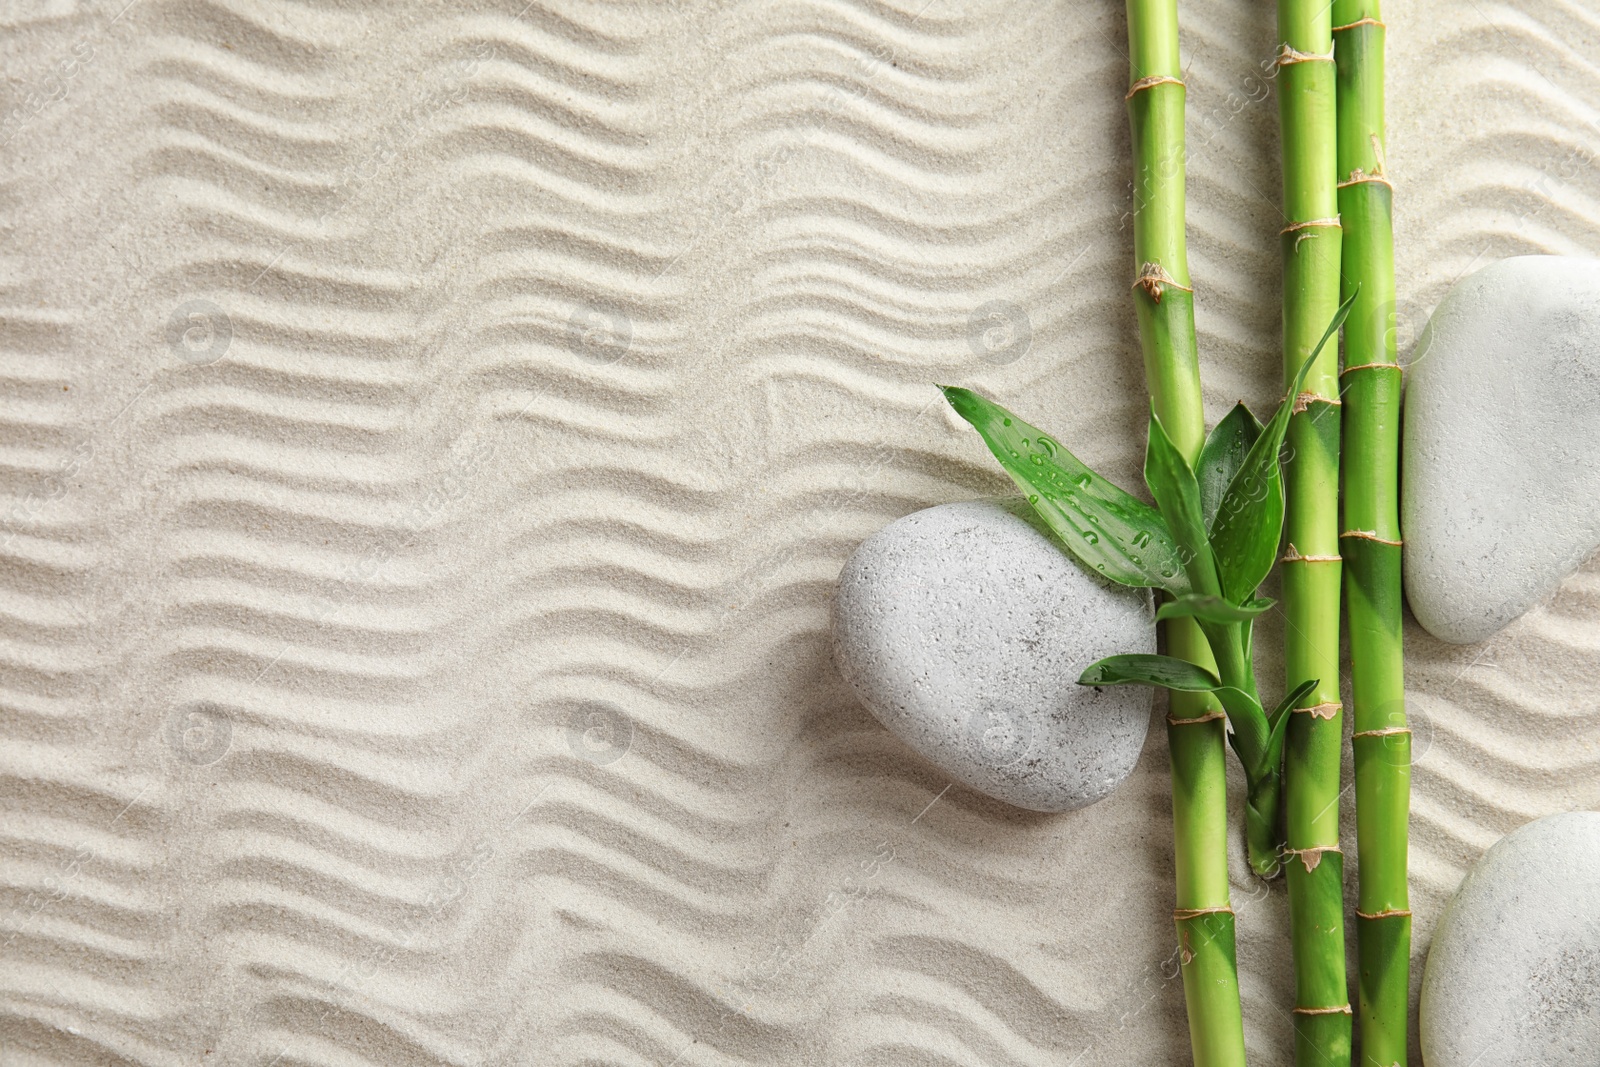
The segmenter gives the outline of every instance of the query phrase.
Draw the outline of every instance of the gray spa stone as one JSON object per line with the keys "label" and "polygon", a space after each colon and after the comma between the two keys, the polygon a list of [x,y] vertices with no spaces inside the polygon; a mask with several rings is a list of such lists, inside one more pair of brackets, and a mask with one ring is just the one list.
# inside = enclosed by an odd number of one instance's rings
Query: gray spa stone
{"label": "gray spa stone", "polygon": [[834,648],[837,665],[865,706],[893,733],[949,775],[983,793],[1028,809],[1050,812],[1073,810],[1102,798],[1127,776],[1138,758],[1149,724],[1153,693],[1142,687],[1087,688],[1075,681],[1093,661],[1111,654],[1156,651],[1153,615],[1147,592],[1114,586],[1085,572],[1034,519],[1026,503],[1018,499],[945,504],[903,517],[864,542],[842,570],[834,608]]}
{"label": "gray spa stone", "polygon": [[1600,378],[1600,260],[1531,255],[1502,261],[1457,282],[1434,312],[1410,366],[1405,404],[1403,519],[1405,588],[1414,614],[1425,628],[1441,639],[1459,643],[1484,641],[1551,593],[1600,543]]}
{"label": "gray spa stone", "polygon": [[1600,1061],[1600,813],[1577,812],[1546,817],[1515,830],[1493,845],[1465,879],[1440,919],[1426,963],[1419,1018],[1421,1048],[1428,1067],[1486,1067],[1490,1064],[1537,1064],[1541,1067],[1591,1067]]}

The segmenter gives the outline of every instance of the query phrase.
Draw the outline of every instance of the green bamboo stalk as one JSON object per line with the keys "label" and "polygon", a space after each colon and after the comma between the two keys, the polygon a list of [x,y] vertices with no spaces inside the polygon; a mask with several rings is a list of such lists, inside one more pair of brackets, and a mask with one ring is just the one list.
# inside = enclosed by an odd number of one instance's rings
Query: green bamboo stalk
{"label": "green bamboo stalk", "polygon": [[[1147,380],[1157,414],[1174,443],[1193,465],[1204,445],[1205,427],[1185,239],[1185,89],[1181,81],[1176,0],[1128,0],[1131,86],[1127,97],[1133,141],[1135,296]],[[1174,917],[1195,1067],[1239,1067],[1245,1060],[1234,929],[1227,864],[1224,724],[1220,705],[1208,694],[1171,693],[1168,736],[1172,765],[1176,893]],[[1192,619],[1166,623],[1168,653],[1213,668],[1209,645]]]}
{"label": "green bamboo stalk", "polygon": [[1357,294],[1345,327],[1344,418],[1345,439],[1343,548],[1352,680],[1359,872],[1357,915],[1359,1033],[1362,1065],[1404,1067],[1407,1062],[1409,970],[1411,922],[1407,885],[1407,851],[1411,740],[1405,717],[1402,651],[1401,539],[1398,515],[1398,463],[1401,380],[1395,349],[1392,190],[1384,170],[1384,30],[1378,0],[1335,0],[1333,14],[1337,70],[1339,207],[1344,226],[1342,295]]}
{"label": "green bamboo stalk", "polygon": [[[1314,678],[1318,683],[1290,715],[1285,764],[1286,860],[1296,984],[1295,1058],[1300,1067],[1348,1067],[1351,1053],[1351,1019],[1344,960],[1342,854],[1339,850],[1339,784],[1342,726],[1339,686],[1339,607],[1341,572],[1338,505],[1340,432],[1337,347],[1329,345],[1317,359],[1297,399],[1287,438],[1290,455],[1285,471],[1286,515],[1282,605],[1286,616],[1285,655],[1288,688]],[[1280,40],[1278,84],[1286,225],[1282,234],[1284,270],[1283,357],[1286,380],[1290,380],[1312,351],[1338,306],[1342,234],[1337,216],[1336,85],[1328,0],[1277,0]]]}

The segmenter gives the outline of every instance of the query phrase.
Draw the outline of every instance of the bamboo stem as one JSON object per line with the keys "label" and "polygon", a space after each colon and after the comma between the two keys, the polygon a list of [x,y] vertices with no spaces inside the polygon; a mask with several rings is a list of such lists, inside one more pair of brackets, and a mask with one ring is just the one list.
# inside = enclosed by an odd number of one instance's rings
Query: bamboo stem
{"label": "bamboo stem", "polygon": [[1402,652],[1401,537],[1398,516],[1398,463],[1401,378],[1395,352],[1392,196],[1384,161],[1384,30],[1378,0],[1335,0],[1333,14],[1337,71],[1339,207],[1345,226],[1343,296],[1360,289],[1345,328],[1344,427],[1346,432],[1343,553],[1347,561],[1345,586],[1352,680],[1359,878],[1357,918],[1359,1032],[1362,1065],[1405,1067],[1407,1056],[1411,917],[1406,885],[1411,736],[1406,728]]}
{"label": "bamboo stem", "polygon": [[[1198,458],[1205,434],[1185,240],[1185,89],[1181,81],[1176,0],[1127,0],[1131,75],[1128,103],[1134,156],[1134,292],[1147,380],[1157,413],[1173,442],[1192,464]],[[1176,904],[1174,916],[1195,1067],[1239,1067],[1245,1063],[1243,1033],[1227,863],[1224,725],[1215,699],[1205,694],[1171,693],[1168,735],[1172,763]],[[1191,619],[1166,623],[1167,652],[1210,668],[1214,666],[1207,641]]]}
{"label": "bamboo stem", "polygon": [[[1342,730],[1339,685],[1339,607],[1341,572],[1338,504],[1340,427],[1336,346],[1329,345],[1317,359],[1297,400],[1287,437],[1290,456],[1285,469],[1286,510],[1283,591],[1287,685],[1291,689],[1311,678],[1318,682],[1289,718],[1284,772],[1288,883],[1296,983],[1295,1058],[1300,1067],[1343,1067],[1351,1062],[1351,1021],[1344,960],[1342,855],[1339,851],[1339,783]],[[1336,89],[1330,6],[1323,0],[1278,0],[1280,50],[1278,83],[1286,224],[1281,238],[1284,261],[1283,359],[1285,379],[1290,381],[1316,344],[1338,307],[1342,235],[1337,212]]]}

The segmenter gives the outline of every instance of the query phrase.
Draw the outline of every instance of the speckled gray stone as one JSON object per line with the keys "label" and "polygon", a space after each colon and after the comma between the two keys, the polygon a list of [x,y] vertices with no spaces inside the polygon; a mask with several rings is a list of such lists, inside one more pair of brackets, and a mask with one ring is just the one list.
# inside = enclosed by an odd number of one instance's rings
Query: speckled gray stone
{"label": "speckled gray stone", "polygon": [[1466,878],[1440,919],[1427,960],[1422,989],[1418,1031],[1427,1067],[1487,1067],[1492,1064],[1536,1064],[1542,1067],[1591,1067],[1600,1062],[1600,813],[1576,812],[1546,817],[1513,831],[1491,847]]}
{"label": "speckled gray stone", "polygon": [[1405,587],[1414,615],[1435,636],[1456,643],[1484,641],[1551,593],[1600,543],[1600,351],[1600,260],[1533,255],[1504,260],[1457,282],[1435,311],[1411,363],[1405,407],[1403,517]]}
{"label": "speckled gray stone", "polygon": [[864,542],[843,569],[834,606],[835,662],[866,707],[894,734],[954,778],[990,796],[1036,811],[1057,812],[1080,808],[1105,796],[1133,769],[1148,729],[1153,693],[1142,687],[1087,688],[1075,683],[1084,668],[1108,654],[1156,651],[1149,594],[1109,584],[1085,572],[1035,520],[1025,502],[1016,500],[946,504],[903,517]]}

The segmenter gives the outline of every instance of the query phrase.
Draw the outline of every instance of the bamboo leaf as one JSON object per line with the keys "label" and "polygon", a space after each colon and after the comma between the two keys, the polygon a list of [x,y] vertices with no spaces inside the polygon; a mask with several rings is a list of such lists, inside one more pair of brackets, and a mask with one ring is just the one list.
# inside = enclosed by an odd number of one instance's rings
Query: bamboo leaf
{"label": "bamboo leaf", "polygon": [[1253,780],[1271,771],[1275,771],[1281,766],[1286,728],[1294,705],[1317,686],[1318,680],[1314,679],[1302,683],[1287,695],[1268,717],[1269,731],[1261,756],[1260,762],[1249,775]]}
{"label": "bamboo leaf", "polygon": [[1269,880],[1278,876],[1282,869],[1282,849],[1285,844],[1280,824],[1282,805],[1281,776],[1277,769],[1250,780],[1248,770],[1245,819],[1246,827],[1247,852],[1252,869],[1261,878]]}
{"label": "bamboo leaf", "polygon": [[1108,657],[1090,665],[1079,678],[1079,684],[1091,686],[1130,684],[1145,685],[1187,692],[1210,692],[1223,688],[1219,679],[1204,668],[1179,658],[1152,654],[1127,654]]}
{"label": "bamboo leaf", "polygon": [[1244,404],[1240,401],[1208,435],[1200,455],[1195,473],[1199,485],[1203,517],[1208,529],[1212,524],[1225,492],[1263,428],[1260,423]]}
{"label": "bamboo leaf", "polygon": [[1284,697],[1269,717],[1275,728],[1280,719],[1286,719],[1287,715],[1296,703],[1316,688],[1319,683],[1319,679],[1312,679],[1301,683]]}
{"label": "bamboo leaf", "polygon": [[1031,506],[1077,558],[1099,574],[1122,585],[1159,588],[1178,596],[1190,590],[1178,547],[1161,513],[1096,474],[1053,439],[1000,406],[965,388],[941,387],[956,412],[976,428],[996,458],[1026,496]]}
{"label": "bamboo leaf", "polygon": [[1173,618],[1191,617],[1206,622],[1225,624],[1249,622],[1275,605],[1276,601],[1269,598],[1252,600],[1242,605],[1234,605],[1222,597],[1199,594],[1189,594],[1160,605],[1156,616],[1158,623]]}
{"label": "bamboo leaf", "polygon": [[1191,587],[1200,594],[1213,595],[1220,593],[1220,587],[1202,510],[1198,483],[1185,458],[1171,442],[1152,406],[1148,430],[1144,475],[1147,484],[1178,545]]}
{"label": "bamboo leaf", "polygon": [[1267,717],[1257,700],[1242,690],[1229,686],[1221,686],[1214,692],[1226,711],[1232,730],[1229,740],[1247,771],[1257,766],[1270,734]]}
{"label": "bamboo leaf", "polygon": [[1251,596],[1270,570],[1276,557],[1284,519],[1284,497],[1278,456],[1296,400],[1314,361],[1345,320],[1355,299],[1354,294],[1339,307],[1324,335],[1295,376],[1285,398],[1261,434],[1257,437],[1227,488],[1212,525],[1210,539],[1224,596],[1233,603],[1242,603]]}
{"label": "bamboo leaf", "polygon": [[1124,654],[1105,658],[1088,667],[1079,678],[1079,684],[1092,686],[1130,684],[1144,685],[1188,692],[1214,692],[1222,704],[1232,728],[1228,738],[1251,778],[1254,769],[1264,763],[1263,756],[1271,734],[1267,718],[1258,701],[1241,689],[1224,685],[1210,671],[1184,660],[1169,656],[1146,654]]}

